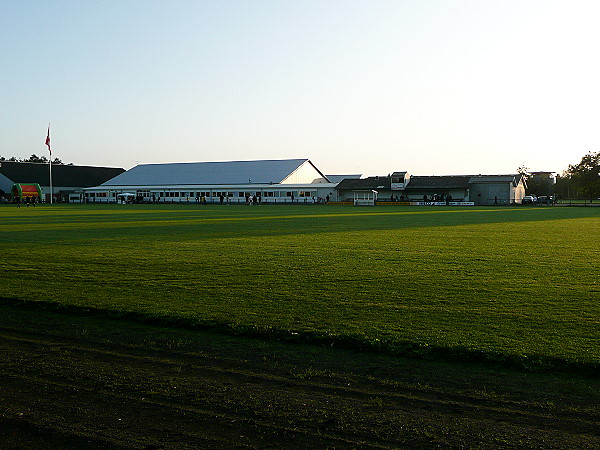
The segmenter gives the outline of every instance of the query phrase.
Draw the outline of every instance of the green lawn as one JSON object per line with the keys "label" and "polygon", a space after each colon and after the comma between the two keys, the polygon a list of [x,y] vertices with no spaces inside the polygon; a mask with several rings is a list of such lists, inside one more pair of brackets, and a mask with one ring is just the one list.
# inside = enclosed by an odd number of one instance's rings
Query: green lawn
{"label": "green lawn", "polygon": [[165,318],[184,318],[200,324],[221,324],[236,329],[253,329],[360,342],[395,350],[413,344],[527,358],[550,358],[596,365],[600,363],[600,208],[523,208],[384,207],[366,208],[314,206],[83,205],[47,206],[32,208],[0,207],[1,282],[0,296],[138,313]]}

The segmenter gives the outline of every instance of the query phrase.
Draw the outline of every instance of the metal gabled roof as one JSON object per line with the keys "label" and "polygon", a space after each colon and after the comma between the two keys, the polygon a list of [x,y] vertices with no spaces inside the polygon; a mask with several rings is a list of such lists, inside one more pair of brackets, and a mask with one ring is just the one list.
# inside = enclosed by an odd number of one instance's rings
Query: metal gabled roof
{"label": "metal gabled roof", "polygon": [[384,186],[391,187],[391,178],[384,176],[375,176],[361,179],[347,178],[341,181],[336,187],[337,190],[365,190],[380,189]]}
{"label": "metal gabled roof", "polygon": [[280,183],[287,178],[301,166],[309,160],[305,159],[288,159],[282,160],[229,161],[219,162],[169,163],[161,164],[145,164],[136,166],[128,171],[102,184],[103,187],[112,186],[145,186],[168,185],[205,185],[246,184],[251,183],[261,184]]}
{"label": "metal gabled roof", "polygon": [[522,178],[522,174],[509,174],[507,175],[482,175],[472,176],[468,183],[501,183],[512,182],[516,186]]}

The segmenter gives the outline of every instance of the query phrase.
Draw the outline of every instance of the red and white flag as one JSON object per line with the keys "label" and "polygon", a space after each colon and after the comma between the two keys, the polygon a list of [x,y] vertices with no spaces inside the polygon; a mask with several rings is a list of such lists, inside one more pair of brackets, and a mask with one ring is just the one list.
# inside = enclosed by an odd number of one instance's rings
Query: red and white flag
{"label": "red and white flag", "polygon": [[50,125],[48,128],[47,136],[45,141],[45,145],[47,146],[51,156],[50,136]]}

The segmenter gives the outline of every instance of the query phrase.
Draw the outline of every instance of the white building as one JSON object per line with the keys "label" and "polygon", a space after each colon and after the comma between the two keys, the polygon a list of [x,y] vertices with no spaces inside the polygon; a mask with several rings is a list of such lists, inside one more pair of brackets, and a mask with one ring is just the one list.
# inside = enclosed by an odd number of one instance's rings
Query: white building
{"label": "white building", "polygon": [[124,196],[118,194],[133,194],[138,201],[171,202],[197,202],[205,198],[208,203],[245,203],[250,196],[263,203],[300,203],[317,202],[328,197],[333,201],[337,199],[336,183],[330,181],[309,159],[288,159],[284,160],[270,160],[150,164],[139,165],[96,187],[84,189],[84,194],[87,202],[115,202]]}

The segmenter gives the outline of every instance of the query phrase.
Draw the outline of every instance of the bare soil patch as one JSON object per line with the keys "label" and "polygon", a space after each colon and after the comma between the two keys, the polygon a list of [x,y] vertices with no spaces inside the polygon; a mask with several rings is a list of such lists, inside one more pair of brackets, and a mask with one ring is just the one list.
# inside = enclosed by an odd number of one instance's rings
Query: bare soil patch
{"label": "bare soil patch", "polygon": [[0,310],[0,448],[328,448],[467,447],[600,448],[600,382],[592,376],[556,373],[534,374],[461,363],[454,364],[398,358],[319,346],[234,337],[216,333],[146,325],[124,320],[68,314],[4,304]]}

